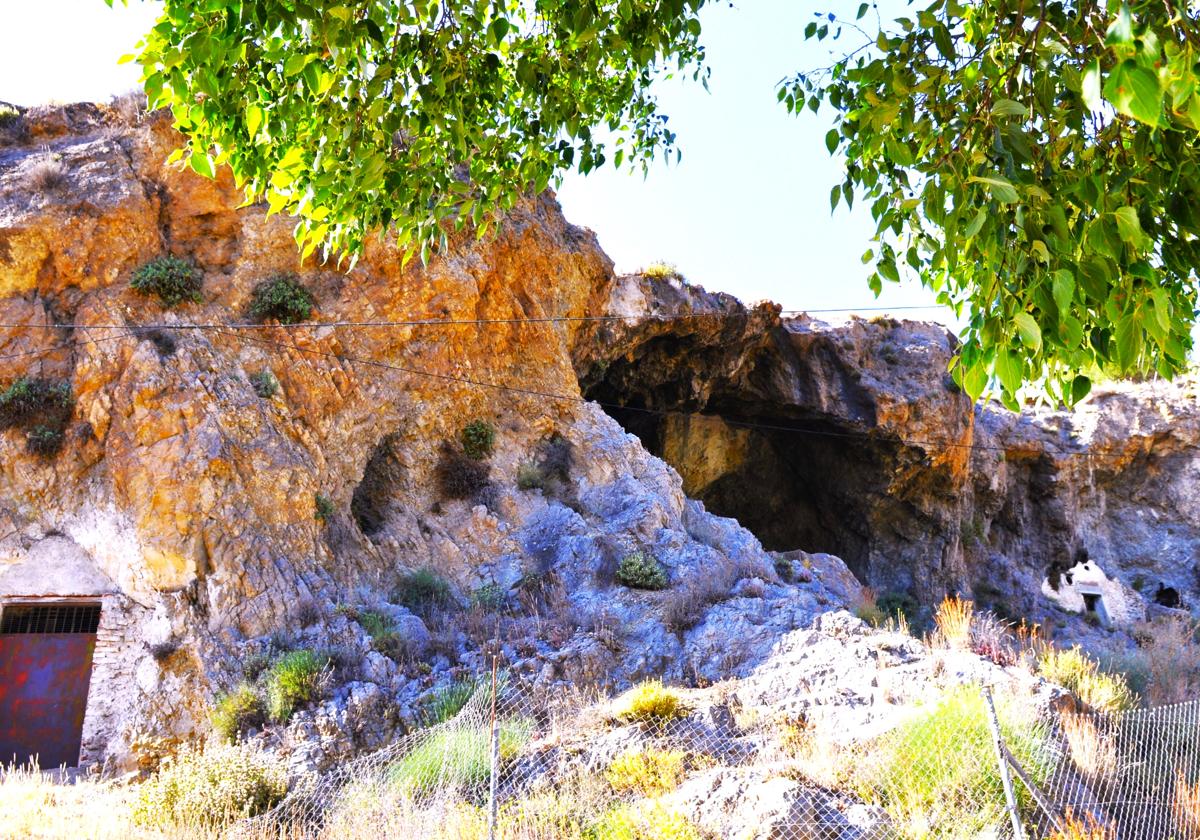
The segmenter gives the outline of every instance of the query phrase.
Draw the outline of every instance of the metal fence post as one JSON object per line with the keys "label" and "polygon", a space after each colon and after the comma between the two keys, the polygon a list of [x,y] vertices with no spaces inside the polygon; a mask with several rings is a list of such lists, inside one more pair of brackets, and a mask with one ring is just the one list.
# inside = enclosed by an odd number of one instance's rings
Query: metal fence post
{"label": "metal fence post", "polygon": [[491,680],[490,749],[490,771],[488,821],[488,840],[495,840],[496,834],[497,810],[497,798],[499,755],[499,732],[497,712],[497,658],[493,656]]}
{"label": "metal fence post", "polygon": [[990,688],[983,685],[982,692],[984,697],[989,726],[995,747],[997,764],[1005,794],[1007,806],[1010,815],[1014,836],[1018,840],[1024,840],[1024,833],[1008,764],[1005,755],[1003,740]]}

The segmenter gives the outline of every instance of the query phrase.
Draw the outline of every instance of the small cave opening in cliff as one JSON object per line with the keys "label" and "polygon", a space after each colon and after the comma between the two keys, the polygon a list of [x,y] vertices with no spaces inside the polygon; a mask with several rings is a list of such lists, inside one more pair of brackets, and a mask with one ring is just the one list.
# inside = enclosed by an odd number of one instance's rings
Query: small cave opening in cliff
{"label": "small cave opening in cliff", "polygon": [[350,508],[355,521],[364,535],[370,538],[376,537],[384,529],[388,516],[390,503],[402,476],[402,468],[393,449],[398,437],[393,434],[385,437],[377,444],[364,467],[363,478],[353,491]]}
{"label": "small cave opening in cliff", "polygon": [[784,551],[799,549],[812,553],[829,553],[841,557],[860,580],[871,580],[871,550],[881,536],[888,540],[902,537],[913,512],[887,491],[889,482],[903,460],[899,444],[864,435],[823,417],[776,417],[758,407],[738,405],[708,406],[705,412],[676,413],[648,412],[635,403],[616,408],[609,395],[596,396],[606,404],[605,410],[650,451],[672,465],[683,479],[685,494],[703,502],[710,512],[735,519],[754,534],[767,550]]}

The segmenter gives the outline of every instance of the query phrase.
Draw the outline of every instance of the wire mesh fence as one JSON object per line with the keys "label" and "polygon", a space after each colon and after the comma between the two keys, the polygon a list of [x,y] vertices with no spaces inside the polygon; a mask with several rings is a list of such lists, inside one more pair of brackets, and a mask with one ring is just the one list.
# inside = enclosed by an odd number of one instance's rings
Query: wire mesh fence
{"label": "wire mesh fence", "polygon": [[1113,715],[1031,708],[1022,698],[999,695],[993,708],[980,686],[951,688],[936,702],[903,712],[884,733],[863,743],[813,725],[801,715],[758,714],[716,694],[701,703],[653,683],[614,701],[549,707],[502,678],[463,690],[458,714],[295,789],[279,807],[238,827],[241,835],[303,838],[390,837],[437,840],[611,840],[731,838],[747,840],[829,838],[1061,838],[1065,840],[1200,840],[1200,702]]}

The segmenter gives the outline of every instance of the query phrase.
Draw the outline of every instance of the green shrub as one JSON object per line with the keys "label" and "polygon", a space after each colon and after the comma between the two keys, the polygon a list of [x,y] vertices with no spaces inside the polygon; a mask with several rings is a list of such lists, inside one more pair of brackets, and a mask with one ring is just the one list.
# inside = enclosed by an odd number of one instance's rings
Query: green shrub
{"label": "green shrub", "polygon": [[442,495],[448,499],[472,499],[489,486],[490,466],[486,463],[472,459],[461,453],[448,448],[443,450],[435,469],[435,480]]}
{"label": "green shrub", "polygon": [[60,429],[39,425],[29,430],[26,434],[26,448],[29,453],[44,458],[50,458],[57,454],[63,447],[65,440],[65,433]]}
{"label": "green shrub", "polygon": [[266,676],[268,716],[274,721],[282,723],[287,721],[297,709],[313,700],[318,692],[323,672],[328,662],[327,656],[304,649],[287,652],[273,663]]}
{"label": "green shrub", "polygon": [[528,462],[518,465],[516,484],[519,489],[524,490],[540,489],[545,488],[546,478],[540,467],[536,463]]}
{"label": "green shrub", "polygon": [[605,779],[616,794],[633,794],[649,797],[669,793],[677,788],[684,775],[686,753],[676,750],[641,749],[626,751],[613,760],[605,772]]}
{"label": "green shrub", "polygon": [[230,743],[236,742],[239,736],[251,729],[264,725],[266,718],[266,709],[263,701],[256,689],[248,683],[240,683],[233,691],[218,698],[210,717],[214,732],[223,740]]}
{"label": "green shrub", "polygon": [[[894,831],[902,838],[947,838],[976,837],[990,833],[1004,817],[1002,811],[989,812],[978,807],[981,802],[1004,803],[1004,795],[982,694],[975,686],[963,686],[947,692],[933,708],[880,737],[855,763],[852,777],[862,799],[884,808],[891,818]],[[998,716],[1005,743],[1036,785],[1044,785],[1055,763],[1045,727],[1031,714],[1004,702],[998,704]],[[1034,806],[1026,791],[1017,785],[1022,809]]]}
{"label": "green shrub", "polygon": [[616,574],[616,578],[619,583],[631,588],[649,590],[663,590],[668,584],[666,570],[654,557],[640,550],[627,555],[620,561]]}
{"label": "green shrub", "polygon": [[473,680],[461,680],[444,687],[436,692],[424,705],[421,716],[424,726],[433,726],[454,718],[464,708],[476,691],[477,683]]}
{"label": "green shrub", "polygon": [[170,255],[156,258],[138,268],[134,273],[130,286],[135,291],[141,294],[157,296],[166,307],[173,307],[185,302],[201,302],[202,273],[192,262]]}
{"label": "green shrub", "polygon": [[586,836],[593,840],[701,840],[704,835],[684,816],[655,801],[641,803],[616,805],[604,814],[601,818],[588,827]]}
{"label": "green shrub", "polygon": [[[432,733],[405,756],[393,764],[388,771],[388,778],[391,783],[413,793],[425,792],[435,787],[449,786],[463,788],[481,785],[490,777],[490,727],[482,726],[468,729],[450,728]],[[532,728],[526,720],[517,719],[502,722],[499,727],[499,756],[502,763],[511,760],[529,739]]]}
{"label": "green shrub", "polygon": [[686,278],[682,275],[674,264],[662,261],[656,261],[642,269],[641,274],[645,277],[650,279],[663,281],[676,280],[683,282]]}
{"label": "green shrub", "polygon": [[685,717],[690,711],[675,692],[665,687],[660,679],[644,681],[615,700],[614,715],[617,720],[625,722],[661,722]]}
{"label": "green shrub", "polygon": [[773,559],[773,567],[780,580],[786,583],[792,582],[795,576],[793,562],[789,559],[777,555]]}
{"label": "green shrub", "polygon": [[497,612],[503,609],[507,603],[508,593],[506,588],[495,582],[490,582],[475,589],[471,599],[473,605],[489,612]]}
{"label": "green shrub", "polygon": [[313,296],[293,275],[283,274],[269,279],[257,285],[253,291],[248,309],[248,316],[254,321],[263,322],[272,318],[283,324],[293,324],[302,322],[310,318],[315,302]]}
{"label": "green shrub", "polygon": [[279,391],[279,382],[270,370],[264,370],[249,375],[249,380],[257,396],[264,399],[268,399],[274,396]]}
{"label": "green shrub", "polygon": [[1137,705],[1137,700],[1123,675],[1102,672],[1098,663],[1076,646],[1066,651],[1050,647],[1046,648],[1038,658],[1038,672],[1048,680],[1064,687],[1089,707],[1099,712],[1114,712],[1130,710]]}
{"label": "green shrub", "polygon": [[404,575],[392,597],[395,601],[415,611],[426,610],[430,607],[446,607],[452,603],[452,590],[446,579],[430,568],[426,567]]}
{"label": "green shrub", "polygon": [[314,518],[323,523],[327,523],[332,520],[335,510],[332,500],[327,496],[321,493],[316,493],[314,496]]}
{"label": "green shrub", "polygon": [[913,596],[906,592],[889,592],[877,597],[876,604],[879,610],[888,618],[893,618],[901,616],[910,624],[915,624],[919,611],[919,604]]}
{"label": "green shrub", "polygon": [[493,425],[483,420],[474,420],[466,425],[460,432],[460,439],[464,453],[473,460],[483,460],[490,456],[494,450],[495,430]]}
{"label": "green shrub", "polygon": [[373,610],[358,610],[355,618],[371,638],[373,648],[397,662],[404,661],[409,651],[407,641],[396,628],[392,619],[383,613]]}
{"label": "green shrub", "polygon": [[0,393],[0,429],[19,428],[28,430],[40,426],[62,430],[70,420],[74,405],[69,383],[49,379],[21,377]]}
{"label": "green shrub", "polygon": [[149,826],[191,828],[215,828],[263,812],[282,799],[287,791],[287,770],[282,761],[246,746],[211,744],[204,751],[186,750],[174,759],[168,759],[154,776],[139,787],[133,813],[136,823]]}

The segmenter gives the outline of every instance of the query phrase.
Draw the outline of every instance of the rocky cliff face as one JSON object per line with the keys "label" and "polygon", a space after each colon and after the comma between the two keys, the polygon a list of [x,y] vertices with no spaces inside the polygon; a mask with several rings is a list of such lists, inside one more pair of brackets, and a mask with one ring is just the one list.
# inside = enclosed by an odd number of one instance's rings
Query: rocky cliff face
{"label": "rocky cliff face", "polygon": [[948,592],[964,592],[1017,618],[1062,618],[1042,589],[1087,557],[1111,578],[1115,600],[1123,594],[1134,616],[1163,589],[1179,592],[1184,606],[1200,601],[1200,517],[1196,508],[1199,428],[1193,381],[1102,388],[1075,413],[1030,410],[1017,416],[994,405],[973,406],[945,373],[956,341],[936,325],[880,319],[834,327],[807,317],[784,319],[770,303],[747,309],[734,299],[680,283],[632,276],[615,280],[604,312],[621,318],[589,325],[590,338],[576,343],[575,363],[586,394],[606,404],[609,412],[681,473],[685,491],[719,514],[734,516],[773,550],[802,549],[836,554],[877,591],[904,591],[929,604]]}
{"label": "rocky cliff face", "polygon": [[[1195,600],[1197,420],[1182,391],[1113,390],[1076,415],[1014,416],[970,405],[944,374],[953,339],[930,325],[858,322],[840,329],[681,285],[616,276],[590,233],[568,225],[548,195],[522,205],[485,241],[460,240],[425,268],[376,241],[351,271],[298,259],[287,221],[241,203],[229,180],[207,181],[163,163],[177,140],[162,117],[125,117],[92,105],[29,112],[0,142],[0,388],[22,380],[68,398],[62,440],[14,422],[0,434],[0,609],[18,602],[90,601],[103,606],[83,734],[83,761],[118,768],[144,766],[207,728],[212,701],[281,649],[302,647],[334,652],[319,699],[257,737],[318,768],[412,726],[435,687],[487,669],[494,654],[535,693],[588,684],[612,687],[651,675],[702,683],[752,672],[780,637],[861,596],[859,580],[931,601],[943,591],[967,590],[1018,615],[1045,615],[1042,579],[1083,546],[1118,582],[1169,585]],[[202,272],[200,299],[171,309],[129,288],[135,269],[164,254],[186,259]],[[261,282],[289,273],[315,295],[315,313],[300,325],[247,323],[248,302]],[[620,563],[640,556],[660,564],[668,589],[653,592],[619,585]],[[478,462],[461,455],[460,432],[473,420],[495,428],[495,452]],[[404,592],[413,571],[431,569],[449,584],[433,604],[415,604]]]}

